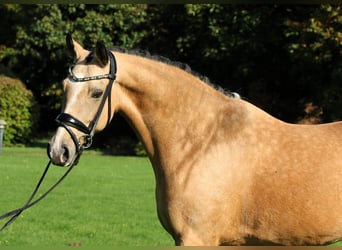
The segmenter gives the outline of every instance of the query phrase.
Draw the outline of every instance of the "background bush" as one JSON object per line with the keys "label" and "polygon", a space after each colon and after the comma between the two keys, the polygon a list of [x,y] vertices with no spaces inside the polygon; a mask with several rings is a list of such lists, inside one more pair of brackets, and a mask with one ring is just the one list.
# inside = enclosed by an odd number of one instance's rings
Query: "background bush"
{"label": "background bush", "polygon": [[[80,4],[2,4],[0,8],[1,23],[0,32],[0,74],[7,74],[10,70],[32,91],[44,116],[40,120],[40,131],[45,133],[56,129],[54,119],[60,111],[62,94],[60,83],[65,76],[69,65],[74,63],[68,59],[65,49],[65,35],[71,32],[76,40],[89,49],[95,45],[97,40],[103,40],[108,47],[115,46],[147,50],[154,54],[160,55],[189,64],[193,70],[209,77],[212,82],[216,83],[225,89],[237,92],[244,98],[274,116],[287,122],[297,123],[302,121],[314,123],[328,122],[342,120],[342,4],[293,5],[256,4],[179,4],[175,5],[129,4],[94,5]],[[98,144],[106,147],[116,141],[106,142],[109,137],[120,138],[127,136],[127,140],[119,139],[124,145],[113,150],[118,152],[125,148],[131,138],[135,138],[132,131],[127,124],[118,118],[114,121],[115,125],[108,130],[106,136],[99,136]]]}
{"label": "background bush", "polygon": [[35,131],[37,127],[39,117],[38,106],[31,91],[27,89],[23,83],[19,80],[1,75],[0,76],[0,118],[6,121],[7,125],[5,129],[4,138],[4,144],[26,144],[30,142]]}

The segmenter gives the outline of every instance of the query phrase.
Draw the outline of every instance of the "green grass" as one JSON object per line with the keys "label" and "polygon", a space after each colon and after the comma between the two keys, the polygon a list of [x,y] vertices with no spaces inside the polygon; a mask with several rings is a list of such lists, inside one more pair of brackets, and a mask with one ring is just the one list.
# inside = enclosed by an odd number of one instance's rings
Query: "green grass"
{"label": "green grass", "polygon": [[[55,190],[39,203],[26,211],[8,228],[0,234],[0,246],[65,246],[69,245],[96,246],[173,246],[173,241],[160,224],[157,217],[155,203],[155,181],[151,165],[147,158],[106,156],[94,151],[86,151],[78,164],[69,175]],[[0,158],[0,215],[8,211],[22,206],[26,201],[33,190],[48,161],[45,150],[41,148],[4,148]],[[64,173],[66,169],[52,166],[48,172],[47,179],[42,188],[43,191],[50,186]],[[2,220],[1,227],[6,220]]]}
{"label": "green grass", "polygon": [[[70,245],[95,246],[173,246],[173,240],[162,227],[157,219],[154,194],[155,182],[151,165],[147,158],[105,156],[95,151],[85,151],[79,163],[70,174],[55,190],[39,203],[26,211],[8,228],[0,234],[0,247],[5,246],[25,247],[30,246],[66,246]],[[4,148],[0,158],[0,215],[8,211],[22,206],[32,192],[48,161],[45,150],[41,148]],[[46,182],[42,187],[42,191],[51,186],[67,169],[52,166],[49,171]],[[334,246],[342,246],[341,241]],[[1,220],[0,227],[6,220]]]}

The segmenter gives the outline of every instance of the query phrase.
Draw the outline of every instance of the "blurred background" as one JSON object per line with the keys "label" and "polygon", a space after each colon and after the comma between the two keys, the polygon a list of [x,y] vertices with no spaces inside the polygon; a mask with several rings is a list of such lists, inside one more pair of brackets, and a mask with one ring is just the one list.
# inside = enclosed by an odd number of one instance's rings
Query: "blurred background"
{"label": "blurred background", "polygon": [[[152,54],[165,56],[174,61],[179,61],[187,64],[195,71],[206,76],[214,83],[227,90],[238,92],[242,97],[276,117],[287,122],[312,124],[342,120],[342,5],[323,4],[311,5],[282,5],[270,4],[266,5],[192,4],[175,5],[121,4],[112,5],[58,4],[1,4],[0,9],[1,22],[0,29],[0,119],[6,120],[7,124],[4,136],[4,145],[33,145],[47,140],[57,127],[53,119],[60,113],[62,96],[61,82],[66,77],[67,69],[73,62],[67,57],[65,46],[65,35],[72,32],[73,38],[89,49],[95,46],[97,40],[103,40],[108,47],[117,46],[127,49],[136,49],[147,50]],[[144,155],[144,151],[133,132],[123,118],[117,115],[109,127],[97,136],[94,147],[114,155]]]}

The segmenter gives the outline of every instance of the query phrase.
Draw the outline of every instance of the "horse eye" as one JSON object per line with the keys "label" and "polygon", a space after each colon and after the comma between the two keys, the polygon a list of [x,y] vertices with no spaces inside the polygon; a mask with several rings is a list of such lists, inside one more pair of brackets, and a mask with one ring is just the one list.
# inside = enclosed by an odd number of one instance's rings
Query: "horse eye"
{"label": "horse eye", "polygon": [[96,99],[102,96],[103,92],[103,90],[99,89],[97,89],[93,91],[91,95],[92,98],[96,98]]}

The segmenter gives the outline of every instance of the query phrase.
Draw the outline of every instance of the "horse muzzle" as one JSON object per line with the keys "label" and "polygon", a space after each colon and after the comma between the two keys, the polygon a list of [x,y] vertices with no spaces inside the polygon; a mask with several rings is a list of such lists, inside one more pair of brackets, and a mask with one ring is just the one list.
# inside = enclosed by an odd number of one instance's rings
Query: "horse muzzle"
{"label": "horse muzzle", "polygon": [[[71,115],[66,113],[60,113],[55,120],[59,126],[55,136],[51,140],[48,146],[48,155],[51,160],[55,165],[64,166],[69,166],[72,164],[77,164],[80,156],[85,148],[89,148],[92,143],[92,139],[93,123],[90,123],[90,128],[83,123],[79,120]],[[83,133],[84,135],[78,136],[79,133]]]}
{"label": "horse muzzle", "polygon": [[70,166],[73,162],[76,155],[76,147],[73,142],[73,141],[68,138],[68,134],[63,132],[63,130],[59,129],[58,129],[56,134],[51,140],[48,144],[47,148],[47,152],[48,156],[54,165],[63,166]]}

